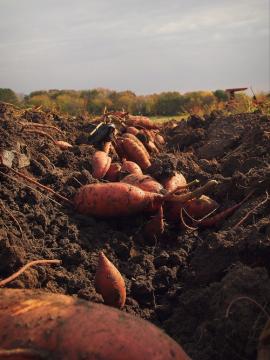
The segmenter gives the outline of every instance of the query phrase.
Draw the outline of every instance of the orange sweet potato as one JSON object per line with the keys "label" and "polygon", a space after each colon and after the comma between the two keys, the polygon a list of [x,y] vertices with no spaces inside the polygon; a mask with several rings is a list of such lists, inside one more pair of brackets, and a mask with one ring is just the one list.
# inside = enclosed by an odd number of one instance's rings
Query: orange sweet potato
{"label": "orange sweet potato", "polygon": [[143,170],[148,168],[151,164],[147,150],[146,150],[140,146],[139,146],[137,142],[129,138],[124,138],[122,143],[123,147],[126,157],[129,160],[133,161],[139,165]]}
{"label": "orange sweet potato", "polygon": [[198,219],[202,218],[213,211],[215,209],[219,206],[217,202],[209,197],[205,195],[202,195],[201,197],[197,199],[193,199],[187,202],[184,207],[188,214],[192,217],[196,219]]}
{"label": "orange sweet potato", "polygon": [[134,174],[130,174],[123,178],[121,181],[122,182],[136,186],[145,191],[150,192],[158,193],[162,193],[164,190],[163,186],[154,179],[151,177],[147,175]]}
{"label": "orange sweet potato", "polygon": [[111,159],[107,154],[106,152],[102,151],[97,151],[94,155],[91,162],[92,166],[92,176],[98,179],[103,178],[106,174],[111,164]]}
{"label": "orange sweet potato", "polygon": [[129,115],[126,121],[126,124],[132,126],[140,126],[147,129],[158,129],[158,127],[152,120],[147,117],[143,116],[137,116]]}
{"label": "orange sweet potato", "polygon": [[[0,289],[0,319],[1,359],[55,359],[76,360],[82,359],[93,360],[97,359],[102,360],[171,360],[175,359],[182,360],[191,360],[179,345],[162,331],[148,322],[113,308],[100,304],[96,304],[64,295],[48,293],[38,290],[12,289]],[[11,352],[15,353],[18,348],[19,356],[10,356]]]}
{"label": "orange sweet potato", "polygon": [[72,146],[72,145],[67,142],[59,140],[57,140],[54,142],[56,146],[60,148],[62,150],[66,150],[73,147]]}
{"label": "orange sweet potato", "polygon": [[141,169],[139,165],[132,161],[128,161],[125,159],[123,159],[123,164],[121,168],[122,173],[123,172],[127,172],[131,174],[137,174],[141,175],[143,174]]}
{"label": "orange sweet potato", "polygon": [[149,159],[150,159],[150,156],[146,148],[142,142],[138,137],[133,135],[134,134],[126,133],[124,135],[123,133],[123,138],[127,138],[133,140],[144,152]]}
{"label": "orange sweet potato", "polygon": [[126,132],[134,135],[135,137],[139,132],[139,131],[136,127],[130,126],[126,128]]}
{"label": "orange sweet potato", "polygon": [[126,298],[126,292],[125,283],[123,278],[118,270],[109,260],[104,254],[103,252],[100,252],[98,266],[95,277],[95,287],[96,291],[102,295],[105,304],[108,305],[119,308],[121,308],[124,306]]}
{"label": "orange sweet potato", "polygon": [[169,191],[173,191],[174,190],[178,187],[184,186],[188,183],[187,182],[184,176],[180,173],[176,172],[175,174],[168,178],[162,180],[161,182],[165,189]]}
{"label": "orange sweet potato", "polygon": [[153,204],[161,204],[163,201],[163,196],[155,193],[146,192],[135,186],[121,182],[119,183],[103,183],[86,185],[81,187],[76,194],[73,202],[76,210],[80,213],[103,217],[127,216],[142,212],[146,210]]}

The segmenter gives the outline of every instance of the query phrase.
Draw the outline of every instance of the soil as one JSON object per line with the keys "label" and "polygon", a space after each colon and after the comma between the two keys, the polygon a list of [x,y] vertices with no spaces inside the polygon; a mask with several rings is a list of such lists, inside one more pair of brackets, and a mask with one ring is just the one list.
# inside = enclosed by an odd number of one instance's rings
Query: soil
{"label": "soil", "polygon": [[[29,269],[17,279],[7,285],[13,288],[41,288],[51,292],[67,294],[96,302],[102,302],[101,296],[96,293],[93,283],[99,251],[103,251],[124,276],[127,292],[125,311],[153,322],[178,341],[193,360],[238,359],[256,359],[257,346],[259,335],[267,320],[261,309],[245,297],[252,298],[270,313],[270,201],[266,201],[251,213],[240,227],[232,229],[248,212],[265,200],[270,187],[270,118],[260,113],[224,116],[218,112],[205,118],[192,117],[186,122],[166,124],[162,129],[166,142],[163,152],[155,158],[149,172],[158,179],[176,169],[184,175],[189,182],[197,178],[203,183],[210,179],[216,179],[219,183],[210,194],[220,205],[220,211],[239,202],[253,189],[253,194],[234,214],[214,228],[184,231],[171,224],[167,224],[164,236],[153,244],[142,237],[141,229],[150,217],[144,214],[127,218],[102,219],[81,215],[47,193],[20,179],[4,166],[0,167],[0,279],[9,276],[30,260],[43,259],[62,259],[62,266],[42,266]],[[4,103],[0,103],[0,153],[4,150],[14,151],[13,168],[23,172],[71,199],[80,186],[97,181],[91,175],[91,158],[96,149],[88,143],[87,133],[93,129],[88,116],[73,118],[62,114],[35,109],[21,110]],[[22,131],[21,123],[26,121],[54,125],[63,131],[63,136],[53,130],[48,131],[58,140],[65,140],[75,145],[69,150],[61,151],[47,138]],[[233,304],[227,318],[226,311],[231,301],[238,297],[244,297]]]}

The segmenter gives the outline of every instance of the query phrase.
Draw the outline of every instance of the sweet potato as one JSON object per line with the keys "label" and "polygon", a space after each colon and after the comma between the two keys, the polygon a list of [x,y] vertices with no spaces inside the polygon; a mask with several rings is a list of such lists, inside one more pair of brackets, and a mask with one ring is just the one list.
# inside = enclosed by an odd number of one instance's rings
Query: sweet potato
{"label": "sweet potato", "polygon": [[73,200],[73,204],[75,208],[79,213],[92,215],[102,217],[127,216],[146,211],[156,210],[166,201],[180,202],[184,203],[193,198],[201,196],[205,191],[217,183],[216,181],[212,180],[203,186],[197,189],[192,192],[176,195],[170,192],[165,195],[143,191],[136,186],[123,183],[108,183],[90,184],[82,186],[77,192]]}
{"label": "sweet potato", "polygon": [[141,169],[139,165],[132,161],[128,161],[125,159],[123,159],[123,164],[121,168],[122,173],[123,172],[127,172],[131,174],[137,174],[141,175],[143,174]]}
{"label": "sweet potato", "polygon": [[119,183],[110,183],[90,184],[81,187],[76,194],[73,202],[76,209],[80,213],[104,217],[126,216],[136,214],[148,209],[152,203],[157,204],[161,204],[163,201],[163,195],[147,192],[146,192],[135,186],[121,182]]}
{"label": "sweet potato", "polygon": [[106,142],[105,143],[103,146],[103,151],[107,154],[109,154],[111,148],[111,144],[112,145],[110,141]]}
{"label": "sweet potato", "polygon": [[[203,186],[197,189],[196,189],[192,192],[180,192],[181,195],[178,196],[182,199],[179,201],[171,202],[166,204],[165,209],[165,216],[167,220],[178,223],[179,225],[181,222],[181,217],[180,219],[181,212],[183,208],[186,208],[187,204],[197,198],[200,198],[204,192],[205,192],[210,188],[216,184],[217,182],[213,180],[211,180]],[[193,213],[189,214],[192,218],[195,214],[195,210]],[[208,212],[205,213],[205,208],[204,210],[200,212],[203,213],[203,211],[206,216]],[[193,209],[196,208],[193,201]],[[214,209],[212,208],[211,212]]]}
{"label": "sweet potato", "polygon": [[173,191],[174,190],[178,187],[184,186],[188,183],[187,182],[184,176],[180,173],[176,172],[175,174],[168,178],[162,180],[161,182],[164,188],[169,191]]}
{"label": "sweet potato", "polygon": [[135,127],[131,126],[126,128],[126,132],[134,135],[135,137],[139,132],[139,130]]}
{"label": "sweet potato", "polygon": [[137,116],[129,115],[126,121],[126,124],[132,126],[138,126],[142,127],[146,129],[158,129],[158,127],[152,120],[147,117],[143,116]]}
{"label": "sweet potato", "polygon": [[147,169],[151,164],[150,160],[149,159],[149,155],[147,151],[145,150],[140,146],[133,140],[128,138],[124,138],[123,141],[123,146],[124,152],[126,156],[125,157],[129,160],[133,161],[138,164],[141,168],[143,170]]}
{"label": "sweet potato", "polygon": [[112,163],[109,168],[105,176],[106,180],[111,181],[111,182],[118,181],[120,172],[122,167],[120,163]]}
{"label": "sweet potato", "polygon": [[149,141],[146,143],[145,144],[146,149],[151,153],[156,154],[160,153],[159,152],[159,151],[154,142],[153,141]]}
{"label": "sweet potato", "polygon": [[150,159],[150,156],[146,148],[140,139],[136,136],[133,136],[135,135],[129,133],[125,133],[124,135],[123,133],[123,138],[127,138],[133,140],[141,149],[142,147],[142,149],[147,157]]}
{"label": "sweet potato", "polygon": [[72,146],[72,145],[67,142],[59,140],[58,140],[54,142],[56,146],[60,148],[62,150],[66,150],[73,147]]}
{"label": "sweet potato", "polygon": [[94,155],[91,162],[92,166],[92,174],[95,178],[99,179],[103,178],[106,174],[111,164],[111,158],[103,151],[97,151]]}
{"label": "sweet potato", "polygon": [[165,192],[163,186],[154,179],[151,177],[147,175],[134,174],[130,174],[123,178],[121,181],[122,182],[136,186],[145,191],[149,192],[160,193]]}
{"label": "sweet potato", "polygon": [[157,141],[158,144],[163,145],[165,144],[165,141],[162,135],[158,134],[156,134],[155,137],[155,144]]}
{"label": "sweet potato", "polygon": [[96,291],[102,295],[105,304],[108,305],[119,308],[121,308],[124,306],[126,298],[126,292],[125,283],[123,278],[118,270],[109,260],[104,254],[103,252],[100,252],[98,266],[95,277],[95,287]]}
{"label": "sweet potato", "polygon": [[201,197],[197,199],[193,199],[187,202],[184,206],[185,209],[188,214],[189,215],[195,219],[199,219],[202,218],[213,211],[213,210],[218,208],[218,203],[214,200],[205,195],[202,195]]}
{"label": "sweet potato", "polygon": [[[38,290],[12,289],[0,289],[0,319],[1,359],[9,358],[16,359],[49,359],[54,360],[58,359],[73,360],[85,359],[90,360],[149,360],[191,360],[179,345],[162,331],[148,322],[113,308],[100,304],[96,304],[64,295],[48,293]],[[20,348],[19,356],[8,357],[4,354],[16,353],[16,348]],[[22,356],[25,351],[26,357]]]}

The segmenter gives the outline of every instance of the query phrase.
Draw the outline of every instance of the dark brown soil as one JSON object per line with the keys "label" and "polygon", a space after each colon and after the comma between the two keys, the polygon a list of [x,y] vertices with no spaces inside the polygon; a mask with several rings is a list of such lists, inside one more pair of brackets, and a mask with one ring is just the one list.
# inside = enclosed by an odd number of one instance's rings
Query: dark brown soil
{"label": "dark brown soil", "polygon": [[[253,194],[231,217],[215,228],[186,232],[181,231],[171,224],[167,225],[163,238],[154,244],[148,243],[141,234],[141,227],[150,218],[144,215],[120,219],[103,220],[76,214],[71,207],[61,204],[43,191],[32,189],[24,182],[4,167],[0,167],[0,279],[7,277],[28,261],[38,259],[62,259],[62,266],[35,267],[29,270],[7,286],[21,288],[41,288],[53,292],[68,294],[96,302],[102,302],[102,298],[96,293],[93,283],[99,250],[103,250],[124,276],[127,288],[127,301],[124,310],[151,321],[163,329],[180,343],[193,360],[236,359],[255,359],[258,337],[267,319],[262,311],[249,300],[240,300],[232,306],[229,317],[225,317],[227,307],[235,297],[248,296],[263,306],[270,313],[270,201],[258,207],[246,220],[243,225],[233,231],[232,227],[252,209],[266,198],[266,192],[270,190],[270,119],[260,113],[225,117],[215,114],[205,119],[194,117],[174,127],[168,125],[163,129],[168,148],[155,160],[150,172],[158,179],[177,168],[190,181],[197,178],[203,183],[210,178],[220,182],[210,195],[221,205],[221,210],[239,202],[253,189]],[[0,150],[15,150],[13,167],[27,174],[71,199],[80,185],[97,181],[92,178],[90,160],[96,149],[87,143],[87,133],[91,129],[88,118],[69,118],[64,115],[36,110],[23,111],[6,104],[0,104]],[[69,151],[58,150],[49,139],[22,131],[22,121],[30,121],[54,125],[64,131],[63,136],[50,130],[57,140],[64,140],[76,145]]]}

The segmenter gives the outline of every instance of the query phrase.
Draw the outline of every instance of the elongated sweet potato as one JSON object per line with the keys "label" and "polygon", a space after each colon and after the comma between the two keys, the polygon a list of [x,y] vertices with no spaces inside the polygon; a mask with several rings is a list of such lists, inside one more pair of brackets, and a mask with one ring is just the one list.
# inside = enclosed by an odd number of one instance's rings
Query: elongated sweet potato
{"label": "elongated sweet potato", "polygon": [[95,277],[95,287],[96,291],[102,295],[105,304],[119,308],[121,308],[124,306],[126,298],[126,292],[125,283],[123,278],[118,270],[109,260],[104,254],[103,252],[100,252],[98,266]]}
{"label": "elongated sweet potato", "polygon": [[121,181],[122,182],[136,186],[145,191],[149,192],[160,193],[165,192],[163,186],[154,179],[151,177],[147,175],[134,174],[130,174],[123,178]]}
{"label": "elongated sweet potato", "polygon": [[80,188],[74,198],[74,205],[76,209],[80,213],[104,217],[126,216],[138,213],[148,209],[151,204],[161,204],[163,201],[163,195],[143,191],[136,186],[120,182],[121,183],[114,183],[92,184],[86,185]]}
{"label": "elongated sweet potato", "polygon": [[126,124],[132,126],[140,126],[147,129],[158,129],[158,127],[152,120],[147,117],[143,116],[137,116],[129,115],[126,121]]}
{"label": "elongated sweet potato", "polygon": [[133,161],[138,164],[141,168],[143,170],[147,169],[151,164],[150,160],[149,159],[149,155],[147,151],[145,150],[140,146],[133,140],[128,138],[124,138],[123,141],[123,148],[126,156],[129,160]]}
{"label": "elongated sweet potato", "polygon": [[103,178],[106,174],[111,164],[111,159],[107,154],[106,152],[102,151],[97,151],[94,155],[91,162],[92,166],[92,176],[98,179]]}
{"label": "elongated sweet potato", "polygon": [[131,174],[137,174],[141,175],[143,174],[141,169],[139,165],[132,161],[128,161],[125,159],[123,159],[123,164],[121,168],[122,173],[123,172],[127,172]]}
{"label": "elongated sweet potato", "polygon": [[126,132],[134,135],[135,137],[139,132],[139,130],[135,127],[131,126],[126,128]]}
{"label": "elongated sweet potato", "polygon": [[168,178],[162,180],[161,182],[165,189],[169,191],[173,191],[174,190],[178,187],[184,186],[188,183],[187,182],[184,176],[180,173],[176,172],[174,175]]}
{"label": "elongated sweet potato", "polygon": [[134,134],[126,133],[124,135],[123,133],[123,138],[131,139],[132,140],[142,149],[146,156],[150,159],[150,156],[146,148],[143,143],[138,137],[133,135]]}
{"label": "elongated sweet potato", "polygon": [[[107,306],[76,299],[68,296],[48,293],[37,290],[7,289],[0,289],[0,337],[1,359],[9,358],[16,359],[46,359],[55,360],[59,359],[72,360],[86,359],[91,360],[150,360],[190,360],[188,356],[177,343],[152,324],[143,320]],[[20,355],[15,357],[5,357],[4,352],[16,352],[16,348],[20,349]],[[28,358],[23,356],[23,351],[28,354]]]}

